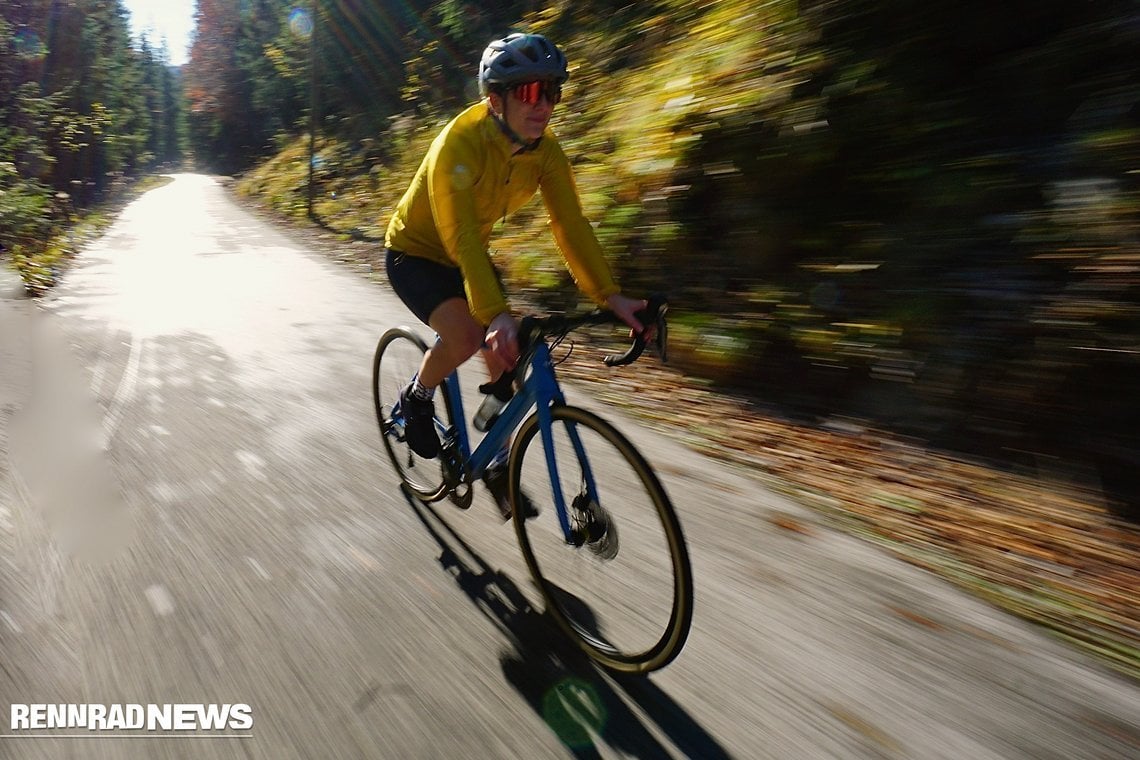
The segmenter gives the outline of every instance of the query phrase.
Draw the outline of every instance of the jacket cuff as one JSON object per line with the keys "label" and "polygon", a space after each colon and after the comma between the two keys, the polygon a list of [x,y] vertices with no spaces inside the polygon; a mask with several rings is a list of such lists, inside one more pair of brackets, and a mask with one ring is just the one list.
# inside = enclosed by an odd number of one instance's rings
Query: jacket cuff
{"label": "jacket cuff", "polygon": [[477,308],[472,306],[471,311],[472,315],[482,326],[487,327],[493,319],[501,313],[509,311],[509,307],[505,301],[501,301],[482,305]]}
{"label": "jacket cuff", "polygon": [[609,296],[621,293],[621,288],[615,284],[589,295],[597,305],[605,307],[606,303],[606,300]]}

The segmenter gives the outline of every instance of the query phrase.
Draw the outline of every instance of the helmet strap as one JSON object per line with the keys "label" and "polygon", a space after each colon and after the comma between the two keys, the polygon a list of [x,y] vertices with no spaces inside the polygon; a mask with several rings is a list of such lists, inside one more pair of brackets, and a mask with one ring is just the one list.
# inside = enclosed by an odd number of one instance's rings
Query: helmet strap
{"label": "helmet strap", "polygon": [[532,141],[528,141],[523,137],[517,134],[508,124],[506,118],[506,113],[508,97],[504,91],[500,96],[503,104],[503,113],[501,116],[492,108],[489,109],[495,121],[505,136],[515,144],[521,146],[521,152],[526,152],[535,150],[538,146],[542,138],[541,136]]}

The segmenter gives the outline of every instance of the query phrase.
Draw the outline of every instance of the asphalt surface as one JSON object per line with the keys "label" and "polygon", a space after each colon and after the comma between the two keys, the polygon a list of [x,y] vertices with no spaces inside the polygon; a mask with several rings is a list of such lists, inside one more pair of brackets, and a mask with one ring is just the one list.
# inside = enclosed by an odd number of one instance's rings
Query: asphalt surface
{"label": "asphalt surface", "polygon": [[[403,496],[378,439],[369,392],[372,351],[384,329],[413,319],[381,280],[338,266],[238,208],[211,177],[182,175],[131,204],[104,237],[85,250],[60,286],[39,302],[25,299],[10,272],[0,278],[0,705],[5,711],[2,758],[380,758],[693,757],[790,758],[1127,758],[1140,756],[1140,688],[1037,630],[856,539],[830,531],[808,511],[765,489],[749,472],[702,457],[567,388],[569,400],[598,410],[629,435],[658,470],[681,515],[692,555],[698,605],[688,647],[670,667],[645,679],[613,679],[573,654],[546,621],[513,536],[481,491],[471,511],[413,505]],[[225,732],[26,729],[11,726],[12,704],[249,704],[253,725]]]}

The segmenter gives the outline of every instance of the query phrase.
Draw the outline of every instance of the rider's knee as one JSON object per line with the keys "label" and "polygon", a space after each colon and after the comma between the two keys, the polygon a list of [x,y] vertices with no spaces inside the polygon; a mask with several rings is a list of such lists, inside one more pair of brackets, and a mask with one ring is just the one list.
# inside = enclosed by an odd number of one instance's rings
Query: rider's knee
{"label": "rider's knee", "polygon": [[460,326],[456,326],[455,330],[451,332],[450,338],[451,348],[454,353],[462,356],[464,360],[471,357],[482,347],[484,339],[484,329],[473,319]]}

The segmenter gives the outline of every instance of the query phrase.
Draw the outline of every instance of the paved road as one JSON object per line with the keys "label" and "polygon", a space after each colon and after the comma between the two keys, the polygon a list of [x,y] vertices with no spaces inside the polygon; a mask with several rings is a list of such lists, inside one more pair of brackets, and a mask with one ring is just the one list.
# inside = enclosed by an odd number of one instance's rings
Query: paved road
{"label": "paved road", "polygon": [[58,729],[0,739],[4,758],[139,757],[299,758],[644,757],[839,758],[1120,758],[1140,756],[1140,689],[1034,629],[861,542],[825,529],[810,513],[764,489],[749,473],[712,462],[607,410],[656,465],[681,512],[693,554],[698,603],[689,647],[671,667],[645,680],[611,680],[566,650],[541,617],[513,537],[481,493],[470,512],[415,507],[403,497],[379,446],[368,392],[371,353],[381,330],[408,317],[387,289],[306,250],[234,205],[213,179],[183,174],[132,204],[51,296],[39,304],[20,299],[7,278],[0,302],[0,703],[245,703],[255,722],[240,738],[211,738],[160,731],[146,738],[64,738]]}

